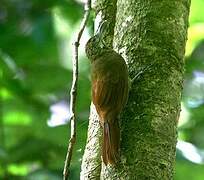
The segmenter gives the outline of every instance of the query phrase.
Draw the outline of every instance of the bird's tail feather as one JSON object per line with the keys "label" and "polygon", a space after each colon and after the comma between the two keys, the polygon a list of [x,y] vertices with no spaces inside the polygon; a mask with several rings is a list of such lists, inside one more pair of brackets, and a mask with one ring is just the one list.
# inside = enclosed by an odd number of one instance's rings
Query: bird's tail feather
{"label": "bird's tail feather", "polygon": [[106,166],[108,163],[112,164],[116,164],[119,158],[119,146],[120,136],[118,124],[116,125],[106,122],[104,123],[103,132],[103,140],[102,155],[103,161]]}

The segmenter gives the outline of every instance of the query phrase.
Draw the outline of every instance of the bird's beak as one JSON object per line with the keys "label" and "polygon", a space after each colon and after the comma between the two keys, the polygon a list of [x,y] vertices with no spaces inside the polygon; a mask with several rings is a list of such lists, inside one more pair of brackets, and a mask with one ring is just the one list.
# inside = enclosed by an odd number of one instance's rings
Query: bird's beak
{"label": "bird's beak", "polygon": [[106,29],[107,27],[108,29],[108,22],[109,21],[105,20],[100,23],[96,32],[96,35],[100,35],[104,34],[104,33]]}

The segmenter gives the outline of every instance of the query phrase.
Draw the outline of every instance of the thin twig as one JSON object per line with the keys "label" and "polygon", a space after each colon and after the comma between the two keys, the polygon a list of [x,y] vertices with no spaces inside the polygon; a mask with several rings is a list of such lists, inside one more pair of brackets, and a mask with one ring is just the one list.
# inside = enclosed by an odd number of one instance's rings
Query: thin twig
{"label": "thin twig", "polygon": [[85,10],[83,19],[81,23],[81,26],[77,35],[76,41],[74,43],[73,61],[73,78],[72,85],[70,93],[70,110],[71,116],[70,120],[71,126],[71,134],[67,151],[67,153],[64,166],[63,176],[63,180],[68,180],[69,178],[70,171],[69,169],[71,161],[73,149],[74,145],[76,141],[76,110],[75,112],[76,106],[77,87],[78,81],[78,48],[80,44],[80,40],[86,25],[88,20],[91,9],[91,0],[87,0],[87,1],[84,6],[84,8]]}

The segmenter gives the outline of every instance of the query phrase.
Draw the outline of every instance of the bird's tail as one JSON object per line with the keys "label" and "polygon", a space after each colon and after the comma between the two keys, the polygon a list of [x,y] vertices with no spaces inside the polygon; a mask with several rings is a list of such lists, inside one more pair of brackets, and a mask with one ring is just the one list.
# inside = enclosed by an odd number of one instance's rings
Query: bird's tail
{"label": "bird's tail", "polygon": [[104,164],[107,165],[109,163],[114,165],[115,164],[119,161],[119,151],[120,137],[120,133],[118,123],[118,121],[115,121],[115,123],[111,123],[107,122],[104,123],[103,132],[103,139],[102,152],[102,156]]}

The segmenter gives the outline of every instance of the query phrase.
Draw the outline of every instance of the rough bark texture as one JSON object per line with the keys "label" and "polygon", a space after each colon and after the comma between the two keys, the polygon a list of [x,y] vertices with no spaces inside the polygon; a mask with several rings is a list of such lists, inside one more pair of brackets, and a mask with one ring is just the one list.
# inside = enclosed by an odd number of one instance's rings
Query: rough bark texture
{"label": "rough bark texture", "polygon": [[88,134],[86,146],[85,150],[81,167],[80,179],[83,180],[96,179],[100,179],[101,167],[101,145],[102,147],[101,140],[101,136],[102,132],[100,127],[98,115],[97,116],[96,110],[93,104],[91,106],[90,118],[88,130]]}
{"label": "rough bark texture", "polygon": [[114,45],[116,51],[120,52],[127,61],[129,68],[130,77],[132,78],[141,70],[152,63],[153,65],[143,73],[133,82],[129,97],[129,101],[121,117],[121,131],[122,135],[121,142],[121,164],[115,167],[102,167],[101,175],[101,179],[111,180],[118,179],[130,180],[134,179],[139,180],[172,180],[173,176],[177,137],[177,122],[180,111],[180,105],[183,77],[184,57],[184,53],[187,34],[188,18],[190,4],[190,0],[167,0],[163,1],[153,0],[118,0]]}

